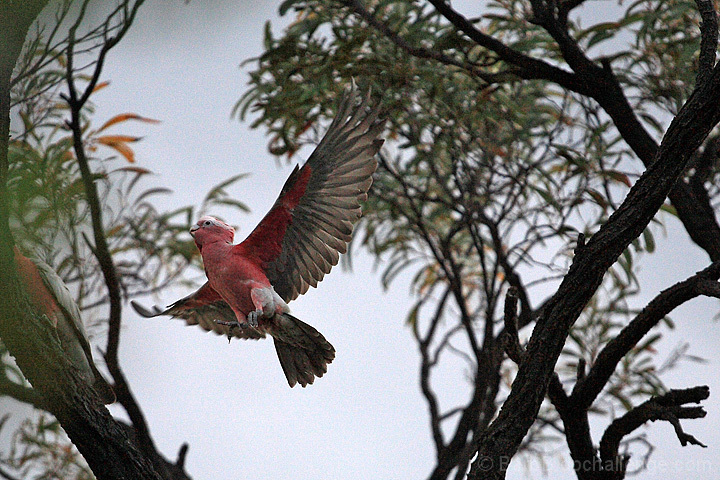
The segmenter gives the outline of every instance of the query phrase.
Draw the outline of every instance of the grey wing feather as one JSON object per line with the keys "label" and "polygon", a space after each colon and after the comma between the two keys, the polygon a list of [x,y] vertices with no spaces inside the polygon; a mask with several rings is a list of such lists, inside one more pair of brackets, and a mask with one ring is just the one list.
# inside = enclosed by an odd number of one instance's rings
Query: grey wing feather
{"label": "grey wing feather", "polygon": [[[115,402],[115,395],[112,388],[99,371],[95,365],[89,341],[78,305],[66,285],[57,273],[46,263],[36,258],[30,259],[38,269],[41,278],[46,288],[51,292],[62,312],[62,318],[58,318],[57,330],[62,345],[71,361],[87,377],[105,404],[109,404]],[[82,353],[77,350],[79,344]]]}
{"label": "grey wing feather", "polygon": [[367,192],[372,183],[372,176],[378,166],[375,156],[384,142],[379,136],[384,128],[385,120],[378,120],[379,108],[369,111],[370,91],[356,107],[357,91],[353,88],[342,100],[336,116],[325,135],[307,161],[312,173],[306,189],[299,203],[292,211],[292,219],[282,240],[282,253],[275,259],[265,265],[265,271],[276,292],[287,302],[306,292],[310,286],[316,286],[338,261],[340,253],[345,253],[355,224],[362,214],[360,202],[367,200]]}
{"label": "grey wing feather", "polygon": [[53,295],[57,303],[67,314],[66,316],[72,321],[72,327],[76,331],[79,341],[89,357],[91,357],[89,341],[82,321],[82,317],[78,306],[69,290],[57,273],[46,263],[36,258],[31,258],[32,262],[36,265],[45,286]]}
{"label": "grey wing feather", "polygon": [[197,325],[207,331],[211,331],[217,334],[228,336],[229,332],[233,337],[244,339],[258,339],[266,337],[264,333],[252,328],[231,328],[226,325],[219,324],[215,321],[226,322],[236,322],[236,316],[228,304],[222,299],[209,299],[202,293],[207,284],[199,290],[177,301],[164,310],[154,305],[151,310],[134,301],[130,302],[137,313],[143,317],[150,318],[164,315],[182,319],[190,326]]}

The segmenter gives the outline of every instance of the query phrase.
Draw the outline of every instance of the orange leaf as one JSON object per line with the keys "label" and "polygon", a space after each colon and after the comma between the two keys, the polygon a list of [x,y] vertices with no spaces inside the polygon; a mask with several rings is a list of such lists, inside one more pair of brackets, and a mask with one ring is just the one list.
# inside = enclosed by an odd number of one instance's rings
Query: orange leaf
{"label": "orange leaf", "polygon": [[97,84],[93,90],[93,93],[98,91],[108,86],[110,83],[109,81],[105,81]]}
{"label": "orange leaf", "polygon": [[124,143],[131,142],[136,142],[142,139],[142,137],[138,137],[123,135],[106,135],[95,138],[96,142],[107,145],[111,143],[116,143],[120,142]]}
{"label": "orange leaf", "polygon": [[147,123],[160,123],[159,120],[152,119],[138,115],[133,113],[125,113],[114,116],[103,124],[98,131],[99,132],[115,124],[129,120],[135,120]]}
{"label": "orange leaf", "polygon": [[98,139],[99,142],[115,150],[128,160],[128,162],[133,163],[134,161],[134,153],[132,149],[124,142],[120,141],[115,141],[107,140],[108,137],[101,137],[105,139],[105,141],[101,141]]}

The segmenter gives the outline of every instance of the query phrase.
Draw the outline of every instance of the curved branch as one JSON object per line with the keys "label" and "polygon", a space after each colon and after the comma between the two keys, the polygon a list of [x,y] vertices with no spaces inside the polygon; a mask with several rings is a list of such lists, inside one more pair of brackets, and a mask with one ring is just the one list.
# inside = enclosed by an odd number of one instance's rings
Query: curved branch
{"label": "curved branch", "polygon": [[[97,84],[108,52],[123,38],[131,26],[138,10],[145,0],[137,0],[132,7],[128,9],[129,0],[118,6],[116,12],[123,8],[124,16],[122,25],[115,36],[107,38],[100,51],[90,81],[83,92],[78,96],[73,69],[75,34],[84,15],[87,2],[84,2],[78,19],[70,30],[67,50],[66,79],[68,85],[69,95],[65,98],[70,108],[71,118],[69,125],[73,135],[73,145],[84,185],[90,210],[95,246],[90,246],[99,263],[108,291],[110,306],[108,341],[106,356],[111,360],[108,365],[111,371],[115,368],[112,364],[117,363],[117,356],[122,309],[120,283],[105,236],[98,192],[84,149],[82,134],[83,130],[81,112]],[[109,24],[112,20],[114,14],[107,18],[105,26],[109,30]]]}
{"label": "curved branch", "polygon": [[602,349],[587,376],[576,384],[571,396],[572,400],[581,408],[587,410],[592,404],[607,383],[621,359],[656,325],[668,314],[677,307],[691,299],[701,295],[717,297],[720,295],[720,285],[717,281],[720,276],[720,260],[689,278],[664,290],[659,294],[614,338]]}
{"label": "curved branch", "polygon": [[568,17],[571,11],[582,4],[586,0],[560,0],[558,7],[558,20],[563,28],[566,28],[567,24]]}
{"label": "curved branch", "polygon": [[[123,37],[130,25],[130,19],[115,37],[103,45],[89,84],[82,94],[78,95],[73,71],[75,31],[82,20],[87,2],[85,2],[78,18],[69,33],[69,41],[67,50],[66,77],[69,93],[65,98],[70,108],[71,118],[68,123],[73,137],[73,146],[84,186],[87,202],[90,209],[94,241],[95,245],[88,244],[97,260],[103,275],[107,289],[110,307],[107,351],[104,355],[109,370],[116,384],[115,388],[118,399],[125,408],[139,435],[143,440],[142,444],[152,443],[144,417],[132,394],[120,368],[117,356],[119,341],[122,307],[120,282],[104,231],[101,206],[97,186],[86,155],[82,136],[83,130],[81,113],[100,76],[106,55],[113,46]],[[134,5],[133,12],[142,4],[141,0]],[[107,22],[112,21],[109,16]]]}
{"label": "curved branch", "polygon": [[495,53],[502,60],[509,64],[516,66],[520,70],[513,72],[522,79],[542,79],[552,81],[569,90],[585,95],[590,94],[585,81],[573,73],[554,66],[541,60],[526,55],[506,45],[493,37],[482,32],[470,21],[451,7],[449,3],[444,0],[429,0],[436,10],[452,24],[477,44]]}
{"label": "curved branch", "polygon": [[598,458],[593,444],[590,430],[588,414],[586,410],[577,408],[567,395],[556,373],[551,377],[548,387],[548,397],[559,414],[564,426],[564,434],[577,475],[579,480],[595,480],[595,476]]}
{"label": "curved branch", "polygon": [[504,349],[510,359],[518,365],[524,361],[526,353],[520,343],[519,338],[517,320],[518,290],[513,286],[508,289],[505,300],[504,309],[504,318],[505,332],[504,330],[505,344]]}
{"label": "curved branch", "polygon": [[[611,118],[621,136],[647,168],[654,160],[659,146],[637,117],[608,61],[601,61],[601,67],[588,58],[569,34],[560,11],[557,18],[553,16],[551,6],[540,0],[533,1],[537,15],[535,21],[544,27],[556,41],[565,60],[575,72],[569,72],[514,50],[491,36],[483,33],[443,0],[429,0],[436,10],[461,31],[478,44],[497,54],[500,59],[519,68],[512,73],[523,79],[541,79],[553,82],[566,89],[594,99]],[[679,218],[693,241],[707,252],[712,261],[720,259],[720,227],[713,213],[705,208],[707,192],[703,187],[704,194],[698,195],[693,193],[688,185],[680,181],[669,194],[670,200],[677,210]],[[709,52],[714,40],[710,37],[712,29],[711,16],[702,6],[701,14],[707,27],[703,27],[703,63],[708,65],[710,54],[714,60],[714,51]],[[562,3],[570,7],[576,2],[568,0]],[[708,0],[697,0],[706,4]]]}
{"label": "curved branch", "polygon": [[6,480],[19,480],[19,478],[14,476],[13,476],[2,469],[0,469],[0,477],[1,477]]}
{"label": "curved branch", "polygon": [[444,416],[440,414],[440,409],[437,397],[430,384],[430,373],[431,369],[436,363],[437,359],[431,359],[428,349],[444,312],[444,308],[451,292],[451,288],[447,286],[437,306],[430,325],[427,335],[423,338],[418,334],[418,340],[421,357],[420,384],[422,393],[427,402],[430,415],[431,430],[436,449],[438,456],[445,447],[445,444],[442,432],[441,425]]}
{"label": "curved branch", "polygon": [[123,17],[115,35],[107,39],[101,48],[89,81],[82,94],[77,93],[73,68],[75,32],[82,19],[87,2],[83,4],[79,18],[70,30],[67,52],[66,77],[69,93],[65,98],[70,108],[71,118],[68,124],[73,136],[73,146],[84,186],[87,202],[90,209],[94,244],[89,246],[98,262],[107,288],[110,307],[107,350],[104,355],[107,366],[115,382],[114,389],[118,399],[125,409],[133,425],[136,443],[164,478],[173,478],[184,479],[189,478],[182,468],[169,468],[172,464],[163,458],[158,451],[151,436],[143,413],[130,388],[119,364],[118,355],[122,309],[122,295],[120,281],[105,234],[99,195],[94,176],[90,168],[82,137],[83,129],[81,113],[99,80],[107,54],[125,35],[134,21],[137,11],[145,0],[138,0],[130,7],[130,0],[127,0],[117,6],[105,22],[105,32],[111,30],[110,24],[116,13],[122,12]]}
{"label": "curved branch", "polygon": [[690,403],[699,403],[709,397],[709,389],[706,385],[680,390],[672,390],[666,394],[651,399],[634,408],[621,417],[612,422],[605,432],[601,440],[599,449],[602,465],[615,466],[625,466],[626,460],[618,456],[619,445],[623,438],[648,421],[665,420],[672,424],[682,446],[690,444],[706,447],[693,436],[685,433],[680,426],[679,419],[705,418],[706,412],[702,407],[685,407],[681,406]]}

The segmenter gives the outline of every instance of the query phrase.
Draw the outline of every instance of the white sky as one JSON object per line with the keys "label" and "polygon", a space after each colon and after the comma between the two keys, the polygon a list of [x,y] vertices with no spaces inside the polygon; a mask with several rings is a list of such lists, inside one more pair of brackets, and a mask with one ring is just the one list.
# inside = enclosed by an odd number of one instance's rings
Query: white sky
{"label": "white sky", "polygon": [[[158,448],[172,460],[181,444],[189,442],[186,470],[197,480],[292,478],[298,480],[325,478],[354,479],[405,479],[426,477],[435,463],[426,407],[418,387],[418,354],[403,320],[411,303],[406,279],[400,279],[388,293],[383,291],[371,257],[357,250],[351,274],[337,267],[323,282],[290,305],[295,315],[320,330],[338,351],[326,375],[307,388],[288,388],[271,341],[234,342],[166,318],[145,320],[126,308],[119,360],[145,414]],[[229,191],[252,209],[252,214],[225,219],[241,227],[235,240],[243,240],[270,207],[292,167],[279,167],[267,152],[265,133],[229,117],[231,109],[246,88],[247,72],[238,68],[241,62],[260,53],[264,22],[270,19],[279,35],[278,2],[150,1],[142,8],[129,34],[108,57],[102,79],[113,83],[95,96],[97,125],[118,113],[132,112],[161,120],[162,124],[117,127],[116,132],[142,135],[146,138],[134,147],[138,165],[158,173],[147,185],[169,186],[176,193],[161,199],[160,208],[173,209],[189,203],[199,203],[211,186],[237,173],[252,173]],[[720,433],[720,381],[717,374],[716,302],[697,301],[673,314],[679,330],[662,342],[662,349],[669,350],[683,339],[692,342],[691,353],[713,360],[706,364],[690,364],[664,377],[667,385],[678,389],[708,383],[711,388],[707,419],[683,422],[685,430],[710,446],[681,448],[669,423],[656,423],[646,432],[657,447],[645,479],[662,479],[675,476],[714,479]],[[705,255],[688,245],[685,233],[671,225],[668,238],[658,238],[658,253],[646,262],[641,280],[647,298],[707,265]],[[443,398],[465,399],[466,394],[461,370],[435,382]],[[551,478],[575,478],[563,449],[560,461],[550,461]],[[166,305],[189,292],[180,287],[162,293],[155,303]],[[527,472],[521,461],[514,461],[507,478],[525,478]],[[597,443],[606,420],[593,431]],[[112,406],[110,411],[122,417],[122,407]],[[543,477],[536,465],[532,474]]]}

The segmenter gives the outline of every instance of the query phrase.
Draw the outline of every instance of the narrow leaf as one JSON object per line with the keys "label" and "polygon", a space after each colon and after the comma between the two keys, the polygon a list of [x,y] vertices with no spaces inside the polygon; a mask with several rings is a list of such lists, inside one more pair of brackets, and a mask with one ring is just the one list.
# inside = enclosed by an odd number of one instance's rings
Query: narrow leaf
{"label": "narrow leaf", "polygon": [[145,117],[132,113],[123,113],[125,114],[120,114],[113,117],[107,121],[99,128],[98,133],[113,125],[122,122],[129,120],[135,120],[147,123],[159,123],[161,121]]}

